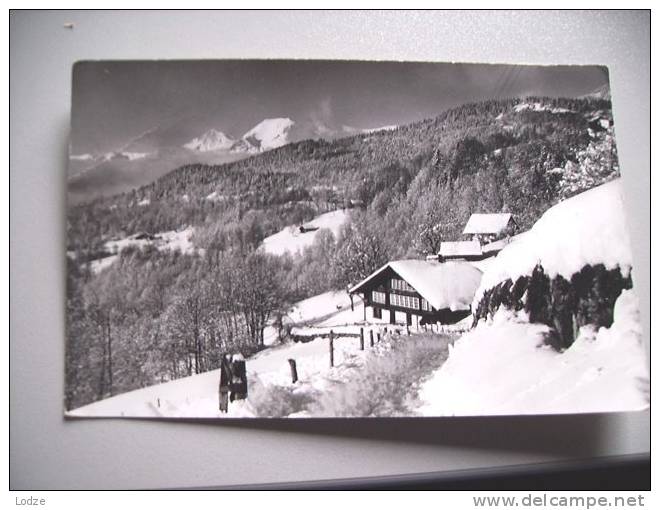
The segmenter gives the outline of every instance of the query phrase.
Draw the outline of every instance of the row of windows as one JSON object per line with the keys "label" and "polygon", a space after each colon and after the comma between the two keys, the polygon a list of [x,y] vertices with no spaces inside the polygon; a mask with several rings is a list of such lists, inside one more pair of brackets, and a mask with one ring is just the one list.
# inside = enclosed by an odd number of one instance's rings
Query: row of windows
{"label": "row of windows", "polygon": [[432,311],[432,307],[431,306],[426,299],[422,298],[421,301],[421,306],[422,310],[431,312]]}
{"label": "row of windows", "polygon": [[391,288],[394,290],[401,290],[406,291],[415,292],[415,289],[412,287],[405,281],[401,279],[391,279]]}
{"label": "row of windows", "polygon": [[414,309],[419,309],[419,300],[417,297],[395,294],[390,294],[390,303],[395,306]]}
{"label": "row of windows", "polygon": [[[418,297],[395,294],[393,292],[390,296],[390,304],[402,307],[415,309],[419,309],[420,302]],[[372,302],[386,304],[386,292],[372,291]],[[421,301],[421,310],[432,312],[432,308],[426,299],[422,298]]]}

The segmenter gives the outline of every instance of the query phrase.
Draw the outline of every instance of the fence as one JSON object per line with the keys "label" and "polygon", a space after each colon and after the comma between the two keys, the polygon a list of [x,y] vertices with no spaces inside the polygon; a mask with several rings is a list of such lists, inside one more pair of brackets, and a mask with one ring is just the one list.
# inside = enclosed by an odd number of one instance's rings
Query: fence
{"label": "fence", "polygon": [[[336,338],[359,338],[359,350],[365,351],[365,327],[360,327],[359,333],[347,332],[341,332],[335,333],[334,330],[316,332],[304,335],[293,333],[288,333],[294,342],[310,342],[320,338],[328,340],[329,367],[334,367],[335,357],[334,347]],[[368,327],[369,339],[368,347],[372,348],[384,339],[388,333],[392,335],[411,335],[411,329],[409,325],[392,327],[390,324],[389,331],[387,326],[373,327]],[[417,328],[417,332],[421,330],[440,333],[458,333],[466,330],[470,328],[463,328],[457,325],[448,326],[436,325],[429,325]],[[291,383],[294,384],[299,380],[296,361],[290,357],[287,361],[289,365],[291,378]],[[221,401],[220,408],[222,411],[227,412],[228,403],[226,401],[226,392],[229,389],[221,383],[220,396]],[[245,363],[243,360],[242,371],[245,386],[244,393],[240,392],[238,398],[247,398],[247,379],[245,371]]]}

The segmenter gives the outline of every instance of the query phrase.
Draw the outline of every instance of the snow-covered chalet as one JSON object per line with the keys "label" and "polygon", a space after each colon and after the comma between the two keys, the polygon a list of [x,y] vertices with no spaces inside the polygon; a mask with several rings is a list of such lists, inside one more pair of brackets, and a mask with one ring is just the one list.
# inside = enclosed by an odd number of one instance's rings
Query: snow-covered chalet
{"label": "snow-covered chalet", "polygon": [[462,234],[470,239],[459,241],[441,242],[438,254],[429,256],[424,260],[401,260],[389,262],[350,289],[348,293],[361,295],[364,302],[365,321],[367,317],[367,308],[371,309],[372,318],[383,319],[383,311],[389,313],[389,323],[422,324],[433,323],[452,324],[470,315],[473,298],[481,280],[482,270],[498,252],[517,237],[511,235],[516,225],[510,213],[488,214],[471,214]]}
{"label": "snow-covered chalet", "polygon": [[371,308],[372,317],[382,319],[384,311],[388,313],[390,324],[402,323],[419,326],[429,323],[452,324],[471,314],[471,303],[481,280],[482,272],[471,264],[466,262],[450,262],[442,263],[435,261],[410,259],[389,262],[348,290],[350,294],[360,294],[364,302],[365,321],[367,317],[367,307]]}

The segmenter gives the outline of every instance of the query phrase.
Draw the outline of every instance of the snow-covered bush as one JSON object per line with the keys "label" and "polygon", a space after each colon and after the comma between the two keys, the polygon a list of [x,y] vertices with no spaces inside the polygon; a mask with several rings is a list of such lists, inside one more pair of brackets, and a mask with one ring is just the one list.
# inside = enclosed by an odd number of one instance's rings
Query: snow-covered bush
{"label": "snow-covered bush", "polygon": [[259,417],[285,417],[305,410],[314,400],[314,392],[306,391],[300,391],[299,387],[295,385],[290,386],[272,385],[263,385],[257,376],[250,382],[249,391],[249,402],[255,415]]}
{"label": "snow-covered bush", "polygon": [[582,327],[573,345],[560,353],[546,344],[549,327],[543,324],[529,323],[524,313],[500,309],[488,323],[483,321],[453,344],[447,361],[420,387],[419,398],[424,402],[419,411],[426,416],[465,415],[575,413],[638,410],[648,406],[648,376],[642,342],[637,299],[632,290],[624,290],[617,299],[614,307],[613,322],[609,328]]}
{"label": "snow-covered bush", "polygon": [[597,328],[611,326],[614,304],[623,290],[632,288],[631,270],[632,259],[625,221],[619,180],[617,179],[564,201],[548,210],[534,225],[532,229],[504,248],[485,272],[473,303],[474,323],[493,316],[500,308],[515,311],[525,310],[530,322],[544,324],[552,328],[551,343],[562,350],[572,344],[580,327],[590,324]]}
{"label": "snow-covered bush", "polygon": [[314,416],[377,417],[410,415],[410,408],[415,406],[413,402],[419,385],[426,375],[441,365],[446,358],[451,337],[447,336],[427,334],[417,334],[410,336],[389,335],[378,347],[380,351],[369,357],[357,373],[337,391],[321,394],[317,403],[312,407],[311,412]]}
{"label": "snow-covered bush", "polygon": [[520,276],[515,283],[509,279],[484,292],[474,314],[474,326],[480,320],[490,318],[501,308],[514,311],[525,310],[530,322],[544,324],[551,328],[548,341],[559,350],[572,345],[581,326],[591,325],[597,328],[612,326],[614,303],[624,289],[632,288],[631,275],[623,276],[619,268],[607,270],[603,264],[594,265],[586,265],[569,279],[559,275],[549,278],[541,265],[537,265],[530,276]]}

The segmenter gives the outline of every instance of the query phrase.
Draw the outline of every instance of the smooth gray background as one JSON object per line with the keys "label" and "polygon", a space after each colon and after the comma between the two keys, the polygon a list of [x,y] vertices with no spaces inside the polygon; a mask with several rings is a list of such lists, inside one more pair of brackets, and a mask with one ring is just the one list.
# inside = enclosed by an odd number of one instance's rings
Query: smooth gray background
{"label": "smooth gray background", "polygon": [[[13,489],[80,488],[165,488],[405,474],[645,452],[650,452],[650,416],[648,412],[604,415],[422,419],[168,422],[141,420],[63,420],[62,413],[64,341],[64,205],[71,67],[77,59],[304,58],[371,59],[521,63],[608,64],[610,71],[616,129],[635,258],[634,284],[641,300],[648,349],[650,282],[650,13],[640,12],[499,12],[12,12],[10,26],[10,150],[10,365],[10,482]],[[73,30],[62,27],[65,22],[74,22]]]}

